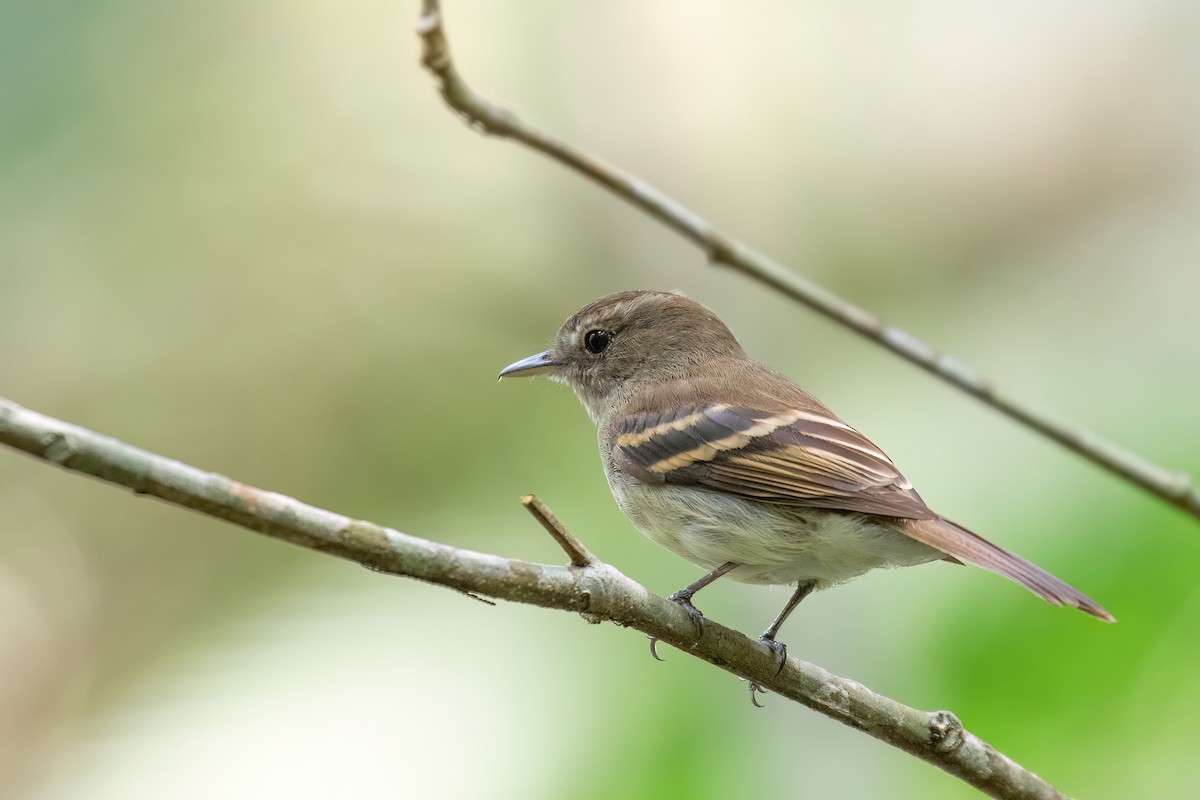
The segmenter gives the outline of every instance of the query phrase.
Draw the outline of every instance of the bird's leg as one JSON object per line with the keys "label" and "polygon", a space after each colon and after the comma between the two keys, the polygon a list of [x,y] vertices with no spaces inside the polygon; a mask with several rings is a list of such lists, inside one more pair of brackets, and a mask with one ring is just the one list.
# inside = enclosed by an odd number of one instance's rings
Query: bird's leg
{"label": "bird's leg", "polygon": [[[758,639],[786,658],[786,645],[776,641],[776,637],[781,627],[800,602],[816,588],[816,580],[807,580],[799,583],[794,593],[780,613]],[[782,670],[782,662],[779,669]]]}
{"label": "bird's leg", "polygon": [[[787,652],[786,644],[777,641],[776,637],[780,629],[788,617],[803,599],[816,588],[816,580],[800,581],[794,593],[780,613],[759,638],[779,656],[779,665],[776,674],[781,672],[786,662]],[[761,707],[756,698],[756,693],[766,693],[760,684],[751,681],[749,686],[752,702],[755,706]]]}
{"label": "bird's leg", "polygon": [[728,573],[739,565],[733,562],[726,562],[701,578],[669,596],[668,599],[682,606],[694,618],[704,617],[702,613],[692,604],[691,599],[699,590],[710,584],[720,577]]}
{"label": "bird's leg", "polygon": [[[683,607],[697,624],[701,632],[703,615],[690,600],[698,591],[739,566],[736,562],[726,562],[693,583],[674,593],[667,598]],[[652,656],[657,660],[662,661],[656,651],[657,637],[649,636]]]}

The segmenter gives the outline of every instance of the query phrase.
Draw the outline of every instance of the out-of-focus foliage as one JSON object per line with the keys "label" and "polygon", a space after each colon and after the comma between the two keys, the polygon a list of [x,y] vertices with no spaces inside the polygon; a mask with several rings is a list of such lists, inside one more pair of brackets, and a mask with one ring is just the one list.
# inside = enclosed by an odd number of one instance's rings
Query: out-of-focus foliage
{"label": "out-of-focus foliage", "polygon": [[[0,395],[190,463],[431,539],[538,560],[563,558],[516,502],[536,490],[598,555],[664,594],[695,578],[696,570],[642,540],[614,509],[600,474],[591,426],[568,392],[545,382],[495,384],[498,368],[541,347],[564,317],[598,294],[631,287],[680,288],[719,311],[752,352],[796,377],[888,450],[935,507],[1028,556],[1100,599],[1122,621],[1113,627],[1046,605],[989,574],[940,564],[881,574],[809,600],[784,631],[793,652],[920,708],[953,708],[972,729],[1070,793],[1090,797],[1195,797],[1194,720],[1200,712],[1200,526],[745,279],[705,267],[698,254],[646,218],[544,159],[471,133],[445,110],[417,64],[416,3],[9,0],[0,6]],[[1100,2],[553,3],[452,0],[447,10],[453,44],[468,78],[552,129],[672,192],[729,231],[982,369],[1011,391],[1175,466],[1200,474],[1198,274],[1200,31],[1194,2]],[[484,606],[447,591],[374,574],[0,452],[0,794],[29,800],[119,798],[972,797],[972,791],[926,765],[777,698],[758,712],[735,679],[676,653],[655,664],[639,635],[529,608]],[[705,612],[750,633],[762,629],[788,593],[727,583],[705,592]]]}

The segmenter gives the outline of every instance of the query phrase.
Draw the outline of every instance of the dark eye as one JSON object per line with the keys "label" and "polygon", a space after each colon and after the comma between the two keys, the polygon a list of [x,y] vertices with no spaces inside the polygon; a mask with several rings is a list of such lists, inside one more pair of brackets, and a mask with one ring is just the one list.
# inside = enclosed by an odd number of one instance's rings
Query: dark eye
{"label": "dark eye", "polygon": [[611,342],[612,338],[612,333],[605,330],[596,329],[587,332],[584,338],[584,345],[586,350],[593,354],[598,354],[605,350]]}

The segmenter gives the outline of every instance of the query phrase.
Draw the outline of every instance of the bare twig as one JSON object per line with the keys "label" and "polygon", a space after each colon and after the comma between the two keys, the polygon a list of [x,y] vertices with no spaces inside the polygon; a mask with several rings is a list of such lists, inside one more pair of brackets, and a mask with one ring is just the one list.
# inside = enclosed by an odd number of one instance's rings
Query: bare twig
{"label": "bare twig", "polygon": [[525,507],[568,555],[571,565],[577,567],[586,567],[598,561],[580,541],[563,526],[548,508],[534,495],[526,495],[521,498],[521,502]]}
{"label": "bare twig", "polygon": [[902,330],[883,323],[880,319],[713,228],[706,220],[646,182],[549,135],[507,109],[474,92],[459,75],[450,56],[438,0],[423,0],[423,11],[417,29],[423,43],[423,64],[437,80],[438,88],[449,106],[482,132],[519,142],[578,172],[649,214],[701,248],[712,263],[730,267],[809,307],[918,366],[1070,450],[1194,516],[1200,517],[1200,496],[1188,475],[1172,472],[1111,441],[1086,430],[1060,422],[1007,395],[962,362],[941,353]]}
{"label": "bare twig", "polygon": [[569,567],[536,564],[452,547],[308,505],[282,495],[251,487],[29,410],[0,397],[0,442],[65,467],[310,549],[360,563],[376,571],[410,577],[463,592],[580,613],[590,622],[608,621],[636,629],[936,765],[995,798],[1064,798],[1055,788],[964,729],[955,715],[945,711],[929,713],[908,707],[810,663],[789,656],[780,670],[777,654],[768,647],[710,620],[699,633],[689,613],[579,549],[576,555],[588,563]]}

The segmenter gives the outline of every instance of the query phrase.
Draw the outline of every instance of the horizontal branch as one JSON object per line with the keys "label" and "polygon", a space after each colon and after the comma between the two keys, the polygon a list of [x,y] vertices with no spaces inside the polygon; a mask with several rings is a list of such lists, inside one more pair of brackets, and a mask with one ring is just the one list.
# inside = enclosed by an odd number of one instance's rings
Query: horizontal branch
{"label": "horizontal branch", "polygon": [[697,214],[644,181],[554,137],[470,89],[451,60],[438,0],[425,0],[417,31],[423,42],[423,64],[436,79],[440,93],[450,107],[483,133],[513,140],[536,150],[608,189],[697,245],[712,263],[732,268],[807,306],[916,365],[1068,449],[1196,517],[1200,517],[1200,495],[1187,474],[1172,472],[1097,434],[1061,422],[1004,393],[965,364],[942,353],[904,331],[882,322],[879,318],[722,233]]}
{"label": "horizontal branch", "polygon": [[967,731],[950,711],[923,712],[904,705],[810,663],[789,656],[780,670],[777,654],[768,647],[716,622],[706,621],[699,632],[690,616],[679,606],[659,596],[590,555],[535,498],[522,501],[554,535],[574,563],[570,567],[537,564],[449,546],[305,504],[284,495],[258,489],[140,449],[86,429],[42,415],[0,397],[0,442],[45,460],[287,542],[359,563],[375,570],[453,588],[461,592],[579,613],[589,622],[609,621],[637,630],[932,763],[996,798],[1064,798],[1050,785]]}

